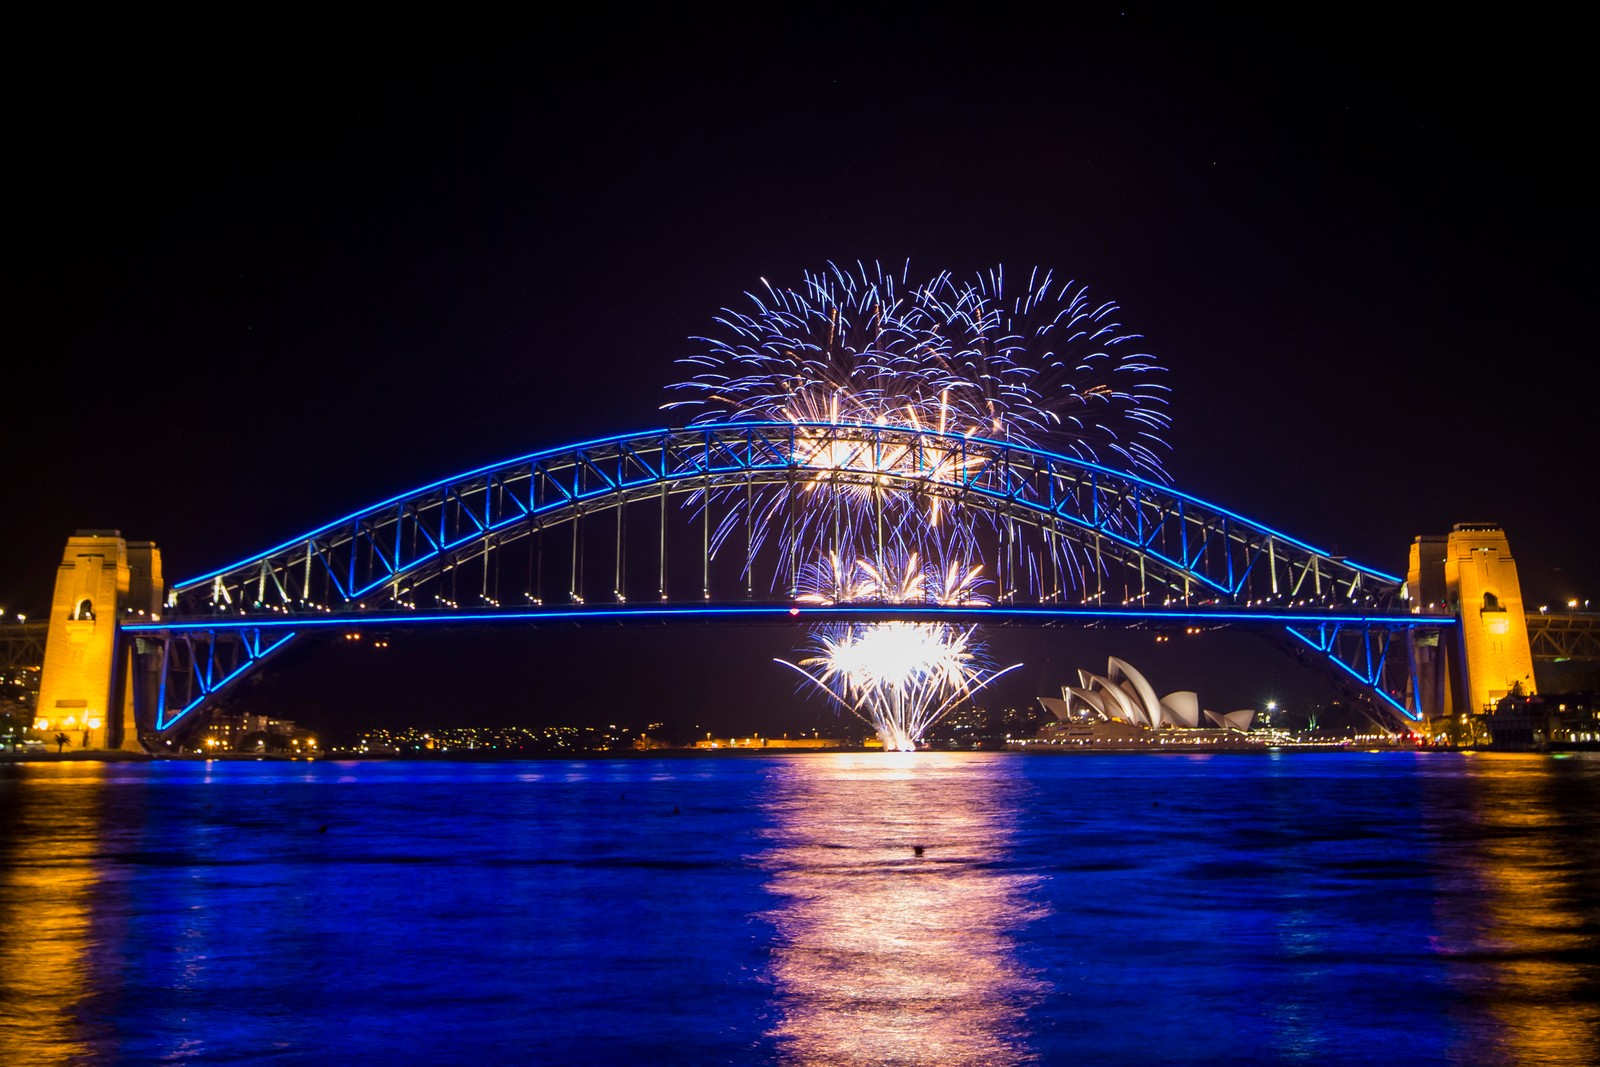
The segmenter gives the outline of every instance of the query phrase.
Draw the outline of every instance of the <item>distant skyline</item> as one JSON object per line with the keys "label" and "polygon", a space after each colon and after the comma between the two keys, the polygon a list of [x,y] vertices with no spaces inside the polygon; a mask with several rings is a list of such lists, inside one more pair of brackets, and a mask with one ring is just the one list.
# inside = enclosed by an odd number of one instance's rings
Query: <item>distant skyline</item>
{"label": "distant skyline", "polygon": [[[33,58],[5,75],[16,107],[17,210],[3,261],[16,338],[0,409],[7,503],[0,529],[0,607],[42,613],[65,539],[76,528],[109,528],[161,545],[168,583],[211,569],[390,495],[512,454],[674,421],[658,408],[717,311],[766,278],[787,285],[837,259],[955,270],[1051,268],[1123,307],[1121,319],[1169,369],[1175,486],[1386,572],[1403,574],[1410,540],[1469,520],[1504,524],[1530,607],[1600,596],[1589,246],[1594,226],[1587,176],[1574,161],[1581,135],[1578,34],[1562,24],[1408,25],[1342,10],[1320,21],[1232,6],[1182,12],[1092,4],[1060,25],[908,30],[896,21],[782,30],[534,19],[421,28],[277,25],[195,50],[179,23],[117,16],[86,29],[39,16],[22,28]],[[628,633],[496,631],[397,637],[389,667],[346,647],[313,649],[250,698],[300,704],[331,720],[372,699],[414,721],[453,700],[494,709],[679,704],[734,728],[752,704],[799,730],[834,716],[767,662],[792,643],[784,631],[639,630]],[[1078,665],[1126,654],[1168,689],[1196,689],[1212,710],[1331,695],[1319,679],[1246,634],[1153,646],[1148,634],[991,631],[997,662],[1026,661],[1005,701],[1053,691]]]}

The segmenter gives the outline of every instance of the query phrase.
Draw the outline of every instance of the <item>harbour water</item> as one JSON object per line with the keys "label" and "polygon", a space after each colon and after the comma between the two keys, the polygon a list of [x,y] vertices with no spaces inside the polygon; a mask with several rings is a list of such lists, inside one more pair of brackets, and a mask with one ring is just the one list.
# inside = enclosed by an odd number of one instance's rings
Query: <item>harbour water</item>
{"label": "harbour water", "polygon": [[1600,1048],[1600,758],[1423,753],[1251,755],[802,754],[513,762],[48,763],[0,765],[0,1063],[1121,1064],[1595,1064]]}

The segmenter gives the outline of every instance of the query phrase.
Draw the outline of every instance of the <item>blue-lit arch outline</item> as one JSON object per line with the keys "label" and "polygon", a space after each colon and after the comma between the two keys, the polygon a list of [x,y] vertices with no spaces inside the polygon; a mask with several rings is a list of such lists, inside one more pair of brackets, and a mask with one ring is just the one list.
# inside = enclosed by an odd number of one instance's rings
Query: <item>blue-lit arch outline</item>
{"label": "blue-lit arch outline", "polygon": [[[1017,508],[1066,535],[1091,533],[1106,537],[1127,551],[1154,561],[1171,574],[1186,576],[1227,597],[1238,593],[1193,568],[1200,558],[1178,560],[1152,549],[1153,538],[1142,543],[1093,518],[1077,514],[1054,502],[1057,469],[1075,470],[1090,476],[1090,494],[1098,509],[1101,489],[1095,479],[1104,477],[1110,485],[1132,489],[1135,514],[1141,504],[1177,505],[1180,531],[1186,531],[1181,510],[1189,504],[1233,523],[1248,534],[1259,535],[1391,588],[1399,585],[1400,579],[1373,568],[1335,558],[1305,542],[1192,495],[1131,474],[1071,457],[998,440],[896,426],[744,422],[700,425],[682,429],[659,429],[605,437],[523,455],[439,480],[364,508],[239,562],[178,583],[173,595],[183,595],[245,568],[256,568],[280,553],[314,545],[319,537],[337,534],[389,509],[527,464],[532,471],[539,462],[584,456],[593,451],[639,443],[660,448],[661,466],[627,485],[615,480],[585,493],[579,486],[580,462],[574,461],[574,492],[538,510],[531,507],[479,527],[453,542],[441,540],[433,552],[413,560],[360,589],[339,590],[348,602],[473,542],[544,516],[620,496],[628,491],[673,481],[698,484],[712,477],[801,471],[842,473],[938,488],[989,501],[989,510]],[[797,441],[801,435],[833,435],[861,447],[881,448],[884,436],[897,440],[942,441],[943,447],[1005,458],[1007,472],[1016,457],[1032,458],[1034,472],[1046,470],[1053,499],[1047,503],[1022,498],[1009,488],[996,489],[973,479],[929,483],[882,467],[832,467],[799,463]],[[1215,623],[1281,621],[1295,638],[1315,651],[1330,654],[1326,626],[1382,625],[1386,627],[1449,624],[1449,619],[1383,613],[1333,616],[1325,612],[1285,615],[1268,612],[1205,613]],[[251,614],[241,611],[240,616],[178,619],[126,627],[132,631],[191,630],[283,630],[289,626],[307,627],[379,625],[379,617],[369,614],[337,616]],[[734,609],[708,605],[664,613],[640,606],[579,613],[567,611],[495,614],[494,619],[531,621],[618,616],[640,617],[653,610],[662,617],[705,618],[757,617],[771,609]],[[1131,617],[1127,610],[1051,607],[983,611],[990,621],[1063,621],[1096,617]],[[787,448],[766,453],[774,461],[713,465],[714,452],[735,459],[729,437],[745,434],[747,449],[756,438],[787,438]],[[704,439],[705,465],[669,468],[666,440],[671,438]],[[489,621],[488,617],[463,612],[442,616],[414,613],[386,616],[381,625],[413,624],[428,621]],[[1414,717],[1378,686],[1335,657],[1335,663],[1404,715]],[[220,687],[220,683],[168,720],[159,712],[157,729],[166,729]],[[1150,614],[1173,621],[1183,617],[1182,613],[1167,609]],[[238,677],[267,653],[262,653],[228,678]],[[292,633],[273,643],[267,651],[281,647]],[[1295,627],[1322,627],[1310,635]],[[1249,573],[1238,577],[1240,587]]]}
{"label": "blue-lit arch outline", "polygon": [[[887,435],[947,441],[963,449],[985,448],[1007,456],[1031,456],[1050,464],[1103,476],[1148,491],[1152,498],[1166,497],[1206,509],[1294,548],[1334,562],[1330,553],[1212,502],[1139,476],[1069,456],[989,438],[907,427],[854,424],[735,422],[619,434],[526,454],[438,480],[413,490],[390,497],[234,563],[173,585],[173,593],[179,594],[392,507],[497,471],[580,453],[605,446],[660,439],[672,436],[778,431],[793,438],[804,433],[827,434]],[[690,481],[711,474],[785,471],[795,469],[826,471],[831,468],[794,463],[792,450],[784,462],[744,467],[653,471],[652,478],[568,498],[562,504],[587,503],[618,491],[666,480]],[[963,484],[938,483],[950,488],[1008,500],[1042,516],[1073,522],[1071,513],[1043,508],[1029,501],[1006,497],[969,481]],[[1096,528],[1087,520],[1076,523],[1080,529],[1102,534],[1181,573],[1188,570],[1188,564],[1155,553],[1105,527]],[[1401,578],[1343,558],[1338,565],[1398,587]],[[508,528],[531,517],[525,512],[441,548],[458,548],[481,535]],[[915,481],[888,469],[842,468],[843,473]],[[1233,592],[1190,570],[1189,575],[1222,593]],[[367,590],[350,590],[351,598]]]}

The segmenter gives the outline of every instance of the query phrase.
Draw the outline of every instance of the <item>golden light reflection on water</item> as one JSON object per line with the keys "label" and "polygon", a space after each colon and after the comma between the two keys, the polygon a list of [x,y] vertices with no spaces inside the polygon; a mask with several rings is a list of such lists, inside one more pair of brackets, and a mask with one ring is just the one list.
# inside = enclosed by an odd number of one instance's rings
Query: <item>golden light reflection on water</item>
{"label": "golden light reflection on water", "polygon": [[88,842],[93,840],[104,792],[104,764],[47,764],[15,769],[33,778],[25,789],[6,788],[5,814],[0,822],[0,999],[0,1064],[48,1065],[83,1061],[91,1051],[83,1040],[79,1009],[91,990],[87,956],[92,937],[91,895],[99,877]]}
{"label": "golden light reflection on water", "polygon": [[1441,950],[1465,963],[1479,1000],[1498,1024],[1491,1049],[1480,1044],[1460,1051],[1462,1062],[1536,1064],[1600,1063],[1600,1024],[1591,1001],[1575,993],[1595,981],[1594,962],[1600,946],[1587,911],[1595,899],[1600,843],[1574,834],[1570,819],[1591,817],[1594,812],[1570,810],[1575,797],[1560,792],[1560,765],[1546,756],[1479,756],[1466,764],[1478,787],[1474,814],[1482,832],[1472,838],[1473,866],[1482,896],[1476,907],[1448,906],[1440,910]]}
{"label": "golden light reflection on water", "polygon": [[1014,939],[1024,925],[1042,916],[1026,901],[1033,877],[1007,870],[1018,783],[1007,782],[982,754],[870,753],[774,761],[774,784],[765,806],[771,819],[769,848],[760,859],[770,873],[769,889],[781,902],[768,916],[777,930],[773,975],[779,1016],[771,1032],[788,1062],[828,1064],[1002,1064],[1027,1060],[1025,1012],[1047,988],[1016,959]]}

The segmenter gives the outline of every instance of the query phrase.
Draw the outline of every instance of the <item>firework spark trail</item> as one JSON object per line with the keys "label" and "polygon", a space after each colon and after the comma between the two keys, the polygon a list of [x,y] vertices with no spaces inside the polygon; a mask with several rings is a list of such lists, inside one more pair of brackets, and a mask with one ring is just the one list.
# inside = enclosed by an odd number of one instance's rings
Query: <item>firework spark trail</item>
{"label": "firework spark trail", "polygon": [[[669,389],[684,396],[663,407],[694,412],[693,426],[752,419],[804,424],[877,426],[985,437],[1051,450],[1163,480],[1161,431],[1168,425],[1165,386],[1154,380],[1162,369],[1118,323],[1115,303],[1091,301],[1087,288],[1036,269],[1016,292],[1000,267],[967,281],[946,272],[914,285],[905,266],[897,276],[877,263],[805,274],[799,288],[782,288],[764,280],[762,289],[746,294],[754,310],[725,309],[716,319],[724,332],[696,339],[706,351],[681,362],[695,372]],[[795,460],[811,473],[801,484],[808,496],[840,497],[841,516],[811,502],[791,511],[783,489],[765,487],[751,499],[735,501],[732,490],[693,497],[691,507],[728,502],[712,542],[716,550],[745,522],[757,547],[774,534],[801,558],[857,553],[863,531],[893,527],[898,539],[918,548],[940,525],[944,509],[937,495],[911,492],[902,486],[959,477],[966,456],[957,448],[890,446],[879,450],[823,430],[798,434]],[[1082,572],[1068,541],[1053,544],[1069,574]],[[1042,572],[1036,561],[1027,560],[1022,572]]]}
{"label": "firework spark trail", "polygon": [[[692,426],[760,419],[797,425],[794,461],[803,478],[784,487],[706,490],[691,497],[690,507],[727,506],[709,546],[715,553],[742,524],[750,541],[745,567],[774,534],[782,556],[807,563],[790,577],[792,595],[816,603],[980,603],[981,599],[942,600],[958,585],[978,598],[977,523],[984,520],[995,534],[1007,523],[1003,552],[1010,574],[1022,573],[1041,589],[1045,568],[1026,546],[1017,561],[1010,520],[978,509],[954,513],[923,485],[958,484],[978,468],[959,445],[941,446],[941,438],[852,437],[829,427],[869,426],[983,437],[1062,453],[1165,481],[1166,388],[1153,380],[1161,368],[1116,321],[1116,304],[1090,300],[1087,288],[1036,269],[1019,291],[1009,286],[1002,267],[965,281],[946,271],[914,286],[907,265],[897,274],[857,262],[854,271],[834,264],[789,289],[768,283],[747,296],[754,310],[724,309],[716,318],[722,335],[696,338],[706,351],[682,362],[693,376],[669,388],[686,396],[663,407],[693,410]],[[875,728],[888,748],[911,748],[938,716],[1003,674],[983,668],[975,630],[923,622],[825,626],[812,632],[812,655],[789,667]],[[1085,568],[1070,539],[1051,536],[1044,550],[1070,580],[1082,582]],[[916,560],[961,558],[933,578]]]}
{"label": "firework spark trail", "polygon": [[823,563],[808,565],[804,574],[805,590],[796,597],[800,603],[824,605],[875,603],[890,604],[924,604],[950,606],[986,606],[992,602],[985,591],[990,584],[982,575],[982,566],[967,559],[948,559],[940,563],[924,565],[916,553],[892,550],[878,559],[862,558],[846,563],[835,553]]}
{"label": "firework spark trail", "polygon": [[[799,673],[812,686],[872,727],[888,751],[913,751],[927,729],[952,708],[1020,664],[996,672],[990,668],[975,626],[962,627],[939,623],[888,622],[835,624],[813,628],[808,655],[798,665],[782,659],[774,661]],[[917,554],[896,551],[878,559],[860,558],[847,564],[836,555],[805,570],[807,589],[798,599],[809,604],[926,604],[980,606],[990,603],[980,566],[959,558],[924,563]]]}
{"label": "firework spark trail", "polygon": [[965,282],[946,271],[925,284],[908,286],[909,266],[897,278],[877,264],[805,275],[798,290],[766,285],[762,294],[747,293],[756,313],[725,310],[716,318],[733,336],[694,338],[708,350],[681,362],[696,372],[669,389],[691,395],[663,407],[698,409],[692,423],[723,422],[744,418],[934,428],[1053,449],[1162,480],[1167,388],[1152,379],[1161,369],[1152,356],[1129,348],[1140,336],[1122,331],[1114,302],[1091,302],[1087,288],[1035,269],[1020,295],[1010,296],[1002,267]]}
{"label": "firework spark trail", "polygon": [[940,318],[933,329],[951,338],[954,370],[993,390],[994,415],[986,429],[988,435],[1049,449],[1164,480],[1166,476],[1159,454],[1167,447],[1158,434],[1167,427],[1166,388],[1150,379],[1162,369],[1149,354],[1127,349],[1140,335],[1122,332],[1114,302],[1091,303],[1087,288],[1072,281],[1057,284],[1051,271],[1034,270],[1020,295],[1009,296],[1003,268],[998,267],[970,283],[959,283],[947,273],[925,288],[918,309]]}
{"label": "firework spark trail", "polygon": [[976,628],[922,623],[890,622],[821,628],[813,633],[813,653],[797,665],[778,658],[775,662],[793,670],[874,729],[886,751],[914,751],[926,730],[949,710],[1021,664],[994,671],[983,666],[981,643],[974,638]]}

